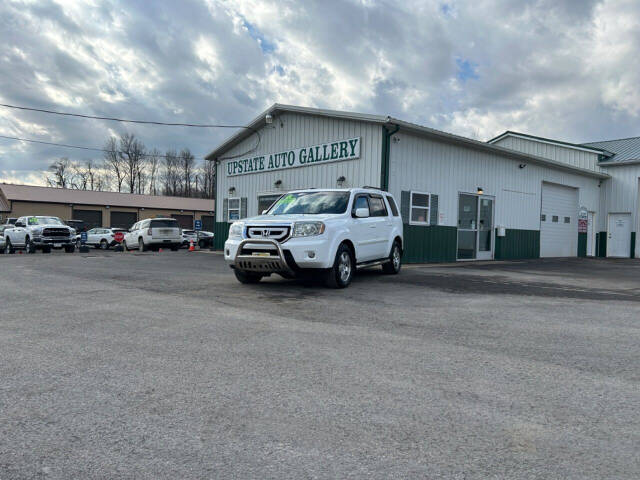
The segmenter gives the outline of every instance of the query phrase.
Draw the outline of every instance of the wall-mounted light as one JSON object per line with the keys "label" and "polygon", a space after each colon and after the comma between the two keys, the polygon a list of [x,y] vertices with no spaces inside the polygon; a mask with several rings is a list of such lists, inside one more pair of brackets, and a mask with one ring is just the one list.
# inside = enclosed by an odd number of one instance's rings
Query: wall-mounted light
{"label": "wall-mounted light", "polygon": [[393,144],[394,143],[398,143],[400,142],[400,138],[397,136],[396,136],[392,137]]}
{"label": "wall-mounted light", "polygon": [[342,187],[344,183],[346,180],[345,176],[340,176],[339,178],[338,176],[337,182],[338,186]]}
{"label": "wall-mounted light", "polygon": [[523,169],[528,165],[524,164],[519,164],[519,168],[522,169]]}
{"label": "wall-mounted light", "polygon": [[228,191],[229,195],[232,196],[234,195],[236,191],[235,187],[230,187]]}
{"label": "wall-mounted light", "polygon": [[484,191],[482,187],[477,187],[477,194],[479,195],[483,195],[484,193]]}
{"label": "wall-mounted light", "polygon": [[265,123],[269,125],[273,123],[273,116],[271,114],[267,114],[265,117]]}
{"label": "wall-mounted light", "polygon": [[110,206],[108,205],[104,207],[107,209],[110,209]]}
{"label": "wall-mounted light", "polygon": [[183,210],[180,210],[180,213],[183,213]]}
{"label": "wall-mounted light", "polygon": [[280,180],[275,181],[274,183],[274,187],[276,188],[280,188],[282,185],[282,180],[278,179]]}
{"label": "wall-mounted light", "polygon": [[145,209],[144,207],[139,210],[143,211],[145,210]]}

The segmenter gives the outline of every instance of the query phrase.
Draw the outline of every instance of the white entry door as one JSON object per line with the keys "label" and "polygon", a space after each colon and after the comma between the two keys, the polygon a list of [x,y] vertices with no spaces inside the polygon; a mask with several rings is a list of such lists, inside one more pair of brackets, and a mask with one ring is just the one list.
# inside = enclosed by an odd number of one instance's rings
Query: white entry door
{"label": "white entry door", "polygon": [[631,226],[631,213],[610,213],[608,221],[607,250],[607,256],[609,257],[630,258]]}
{"label": "white entry door", "polygon": [[542,186],[541,216],[540,231],[541,238],[540,257],[577,257],[578,229],[578,190],[571,187],[544,182]]}

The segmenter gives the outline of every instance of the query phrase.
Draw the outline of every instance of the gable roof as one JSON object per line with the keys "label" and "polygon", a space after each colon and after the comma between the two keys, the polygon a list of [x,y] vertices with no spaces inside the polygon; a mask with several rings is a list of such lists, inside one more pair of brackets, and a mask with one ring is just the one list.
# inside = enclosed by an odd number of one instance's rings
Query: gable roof
{"label": "gable roof", "polygon": [[603,148],[586,144],[577,144],[531,135],[508,130],[503,133],[487,141],[487,143],[494,144],[507,137],[522,138],[548,144],[555,145],[567,148],[584,151],[607,156],[613,156],[613,153]]}
{"label": "gable roof", "polygon": [[[258,130],[266,125],[266,116],[270,115],[275,118],[278,114],[287,112],[359,121],[377,124],[391,128],[398,126],[403,131],[412,133],[416,135],[459,145],[493,154],[498,154],[522,161],[556,168],[595,178],[609,178],[609,175],[577,167],[561,162],[529,154],[449,133],[405,121],[389,116],[367,114],[279,104],[274,104],[248,124],[246,128],[242,129],[231,136],[205,157],[208,160],[222,160],[221,156],[230,149],[251,136]],[[600,153],[604,152],[598,149],[587,147],[581,147]]]}
{"label": "gable roof", "polygon": [[630,137],[632,138],[618,139],[605,141],[591,142],[584,144],[586,146],[605,149],[614,153],[614,157],[607,159],[607,163],[601,163],[601,165],[640,163],[640,137]]}
{"label": "gable roof", "polygon": [[9,201],[27,201],[49,203],[58,203],[82,205],[95,205],[115,207],[127,207],[192,211],[214,211],[214,201],[210,199],[204,199],[164,196],[146,195],[123,193],[81,190],[46,187],[0,183],[0,190]]}

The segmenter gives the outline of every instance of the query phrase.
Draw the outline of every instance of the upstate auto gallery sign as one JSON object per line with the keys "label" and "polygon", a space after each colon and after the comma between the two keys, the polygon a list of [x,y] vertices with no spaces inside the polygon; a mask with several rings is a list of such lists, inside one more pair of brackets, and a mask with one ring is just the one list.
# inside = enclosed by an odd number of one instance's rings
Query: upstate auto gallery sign
{"label": "upstate auto gallery sign", "polygon": [[346,160],[358,159],[360,155],[361,137],[317,145],[281,152],[235,160],[229,160],[226,165],[227,176],[234,176],[307,166]]}

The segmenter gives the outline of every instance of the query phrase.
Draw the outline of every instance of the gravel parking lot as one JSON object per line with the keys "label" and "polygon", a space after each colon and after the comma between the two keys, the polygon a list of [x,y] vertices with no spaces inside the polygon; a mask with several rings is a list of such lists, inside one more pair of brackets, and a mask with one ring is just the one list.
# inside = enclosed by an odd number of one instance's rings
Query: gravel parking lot
{"label": "gravel parking lot", "polygon": [[182,252],[0,255],[0,479],[138,478],[199,479],[203,478],[280,479],[288,478],[637,479],[640,473],[640,261],[585,259],[407,267],[396,277],[380,275],[377,270],[360,274],[346,291],[273,278],[252,286],[239,285],[217,252]]}

